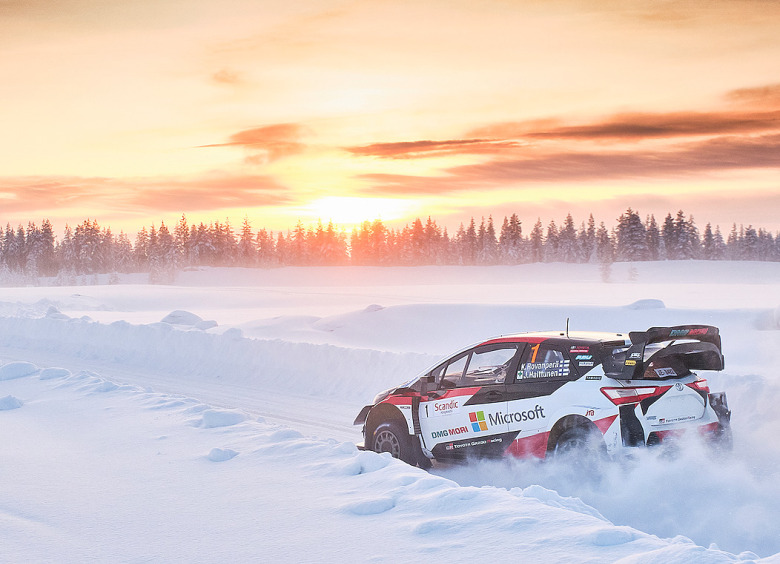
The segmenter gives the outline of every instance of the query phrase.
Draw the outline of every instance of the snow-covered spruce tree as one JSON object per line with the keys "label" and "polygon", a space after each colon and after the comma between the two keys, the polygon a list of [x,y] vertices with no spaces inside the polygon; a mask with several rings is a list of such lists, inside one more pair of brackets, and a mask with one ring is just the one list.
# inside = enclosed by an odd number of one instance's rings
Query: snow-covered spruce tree
{"label": "snow-covered spruce tree", "polygon": [[493,223],[492,216],[489,216],[487,224],[483,216],[478,233],[477,254],[477,263],[481,265],[492,265],[498,263],[498,243]]}
{"label": "snow-covered spruce tree", "polygon": [[522,229],[522,225],[520,220],[515,212],[508,218],[504,218],[499,238],[499,253],[501,262],[507,264],[519,264],[524,261],[524,255]]}
{"label": "snow-covered spruce tree", "polygon": [[528,246],[530,252],[529,254],[530,262],[542,262],[544,255],[544,236],[541,218],[538,218],[529,236]]}
{"label": "snow-covered spruce tree", "polygon": [[648,252],[648,260],[655,261],[661,260],[663,255],[662,250],[662,240],[660,231],[657,222],[652,214],[646,218],[646,241]]}
{"label": "snow-covered spruce tree", "polygon": [[551,220],[548,225],[544,241],[543,254],[543,258],[544,262],[557,262],[560,260],[559,247],[559,235],[557,226],[554,220]]}
{"label": "snow-covered spruce tree", "polygon": [[577,237],[577,233],[571,213],[568,213],[563,225],[558,234],[558,254],[561,261],[569,263],[581,262],[580,249]]}
{"label": "snow-covered spruce tree", "polygon": [[633,210],[629,207],[619,218],[616,230],[616,260],[621,261],[643,261],[648,260],[649,255],[647,243],[646,229],[638,213]]}

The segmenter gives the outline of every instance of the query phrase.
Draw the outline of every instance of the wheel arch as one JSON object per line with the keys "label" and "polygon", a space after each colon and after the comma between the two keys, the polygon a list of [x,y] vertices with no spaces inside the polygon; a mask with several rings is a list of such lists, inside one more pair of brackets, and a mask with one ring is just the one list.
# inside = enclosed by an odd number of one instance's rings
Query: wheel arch
{"label": "wheel arch", "polygon": [[393,421],[398,422],[408,433],[408,423],[402,412],[394,405],[386,403],[380,403],[373,407],[369,412],[365,425],[365,430],[366,446],[373,435],[375,430],[381,423]]}
{"label": "wheel arch", "polygon": [[573,414],[562,417],[554,424],[548,436],[547,454],[554,450],[560,436],[565,432],[574,428],[581,428],[585,429],[589,432],[597,432],[603,436],[603,434],[591,420],[581,415]]}

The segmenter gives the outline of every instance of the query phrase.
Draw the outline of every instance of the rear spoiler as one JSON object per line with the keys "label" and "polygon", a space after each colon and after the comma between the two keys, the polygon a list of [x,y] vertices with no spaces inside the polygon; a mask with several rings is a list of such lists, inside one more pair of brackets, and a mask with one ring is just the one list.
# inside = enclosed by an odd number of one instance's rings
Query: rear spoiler
{"label": "rear spoiler", "polygon": [[[618,379],[630,380],[642,378],[646,366],[651,360],[658,361],[670,357],[682,362],[688,370],[721,370],[725,367],[718,327],[706,325],[684,325],[671,327],[653,327],[643,332],[629,332],[631,344],[628,350],[620,354],[621,357],[625,354],[624,358],[613,358],[612,369],[606,375]],[[645,360],[645,349],[648,345],[670,341],[669,345],[660,349]]]}

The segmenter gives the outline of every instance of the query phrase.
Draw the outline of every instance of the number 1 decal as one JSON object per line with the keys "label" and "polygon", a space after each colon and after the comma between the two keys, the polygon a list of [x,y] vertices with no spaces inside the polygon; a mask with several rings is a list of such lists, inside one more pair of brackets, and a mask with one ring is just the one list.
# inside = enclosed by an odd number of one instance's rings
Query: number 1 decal
{"label": "number 1 decal", "polygon": [[531,361],[532,364],[536,362],[536,359],[541,343],[538,343],[538,344],[530,348],[533,352],[533,355]]}

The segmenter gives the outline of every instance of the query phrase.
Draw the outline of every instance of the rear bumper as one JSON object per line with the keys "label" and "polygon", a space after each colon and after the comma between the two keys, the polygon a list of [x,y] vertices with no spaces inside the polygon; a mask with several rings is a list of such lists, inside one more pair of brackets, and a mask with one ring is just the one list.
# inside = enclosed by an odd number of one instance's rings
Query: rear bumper
{"label": "rear bumper", "polygon": [[703,417],[693,421],[665,426],[648,425],[647,421],[641,421],[637,416],[633,406],[620,406],[620,434],[623,446],[628,447],[655,446],[674,439],[678,439],[695,429],[699,435],[709,440],[717,440],[729,429],[731,412],[728,408],[728,404],[725,392],[708,393],[708,399]]}

